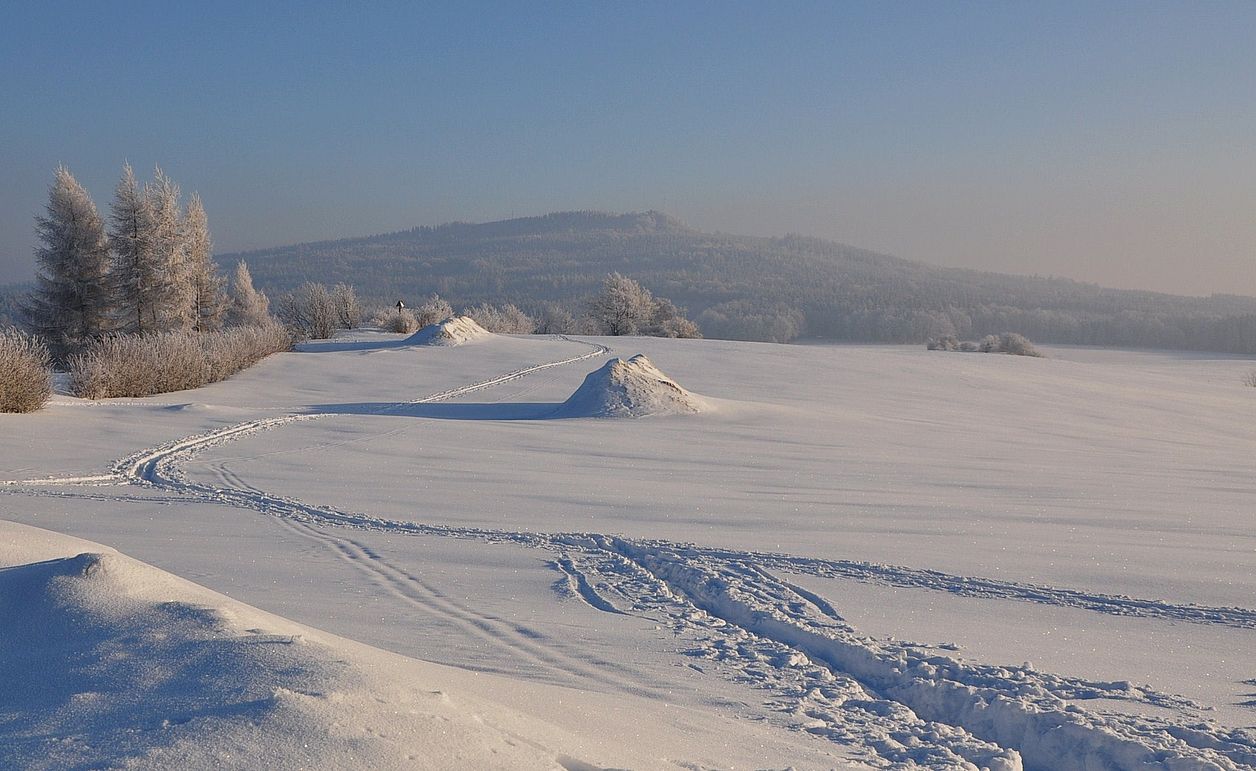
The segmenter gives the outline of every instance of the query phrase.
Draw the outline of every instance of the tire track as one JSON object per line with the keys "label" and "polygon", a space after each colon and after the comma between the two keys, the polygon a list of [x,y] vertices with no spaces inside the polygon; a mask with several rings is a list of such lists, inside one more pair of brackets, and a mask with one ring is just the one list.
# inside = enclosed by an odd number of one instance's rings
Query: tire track
{"label": "tire track", "polygon": [[311,523],[282,520],[282,524],[292,532],[319,543],[333,551],[340,559],[367,576],[373,583],[416,610],[444,619],[488,644],[508,652],[514,657],[527,660],[539,671],[546,674],[561,673],[569,677],[569,681],[558,684],[582,687],[610,685],[617,690],[650,698],[658,698],[661,694],[632,676],[621,666],[602,661],[591,661],[566,653],[561,644],[538,631],[521,624],[492,615],[486,615],[458,602],[413,573],[395,565],[361,542],[351,538],[340,538],[322,531]]}

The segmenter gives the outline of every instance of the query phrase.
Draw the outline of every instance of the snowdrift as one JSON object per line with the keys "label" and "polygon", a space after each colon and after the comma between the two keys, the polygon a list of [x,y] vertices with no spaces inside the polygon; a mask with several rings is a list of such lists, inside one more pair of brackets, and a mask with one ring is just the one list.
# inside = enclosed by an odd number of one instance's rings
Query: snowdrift
{"label": "snowdrift", "polygon": [[239,767],[304,768],[558,768],[572,759],[545,748],[565,744],[560,729],[496,705],[423,687],[436,667],[328,635],[247,606],[101,546],[28,527],[0,521],[0,683],[0,768],[136,767],[195,768]]}
{"label": "snowdrift", "polygon": [[492,334],[479,325],[474,319],[466,316],[453,316],[442,321],[424,327],[406,339],[405,344],[439,346],[455,346],[473,342],[491,337]]}
{"label": "snowdrift", "polygon": [[639,417],[670,414],[693,414],[709,409],[707,402],[686,390],[652,364],[644,355],[639,354],[627,360],[615,358],[587,376],[582,384],[556,411],[556,417]]}

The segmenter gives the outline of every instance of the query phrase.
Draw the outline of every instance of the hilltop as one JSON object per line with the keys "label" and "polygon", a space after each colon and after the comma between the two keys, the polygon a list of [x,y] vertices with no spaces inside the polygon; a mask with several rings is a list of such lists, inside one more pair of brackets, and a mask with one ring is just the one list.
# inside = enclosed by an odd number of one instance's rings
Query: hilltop
{"label": "hilltop", "polygon": [[617,271],[633,277],[655,293],[685,306],[709,336],[783,342],[801,337],[854,341],[921,342],[929,336],[955,334],[963,338],[1015,330],[1041,342],[1256,351],[1256,298],[1217,295],[1201,298],[1108,288],[1061,278],[1020,276],[936,267],[825,240],[793,235],[767,238],[701,232],[660,211],[623,214],[581,211],[482,223],[454,223],[357,238],[307,243],[218,257],[224,265],[246,258],[258,285],[274,295],[306,281],[353,283],[364,298],[381,304],[439,293],[458,307],[480,302],[513,302],[530,311],[548,302],[576,306],[595,291],[606,273]]}

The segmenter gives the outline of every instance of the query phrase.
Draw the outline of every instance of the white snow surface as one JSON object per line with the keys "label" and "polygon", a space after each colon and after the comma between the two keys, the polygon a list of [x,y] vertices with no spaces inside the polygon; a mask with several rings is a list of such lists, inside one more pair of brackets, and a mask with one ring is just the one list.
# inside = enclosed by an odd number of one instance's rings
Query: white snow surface
{"label": "white snow surface", "polygon": [[644,417],[653,415],[692,414],[709,409],[703,400],[686,390],[657,368],[644,355],[638,354],[628,359],[614,358],[587,376],[581,385],[555,413],[555,417]]}
{"label": "white snow surface", "polygon": [[252,608],[98,545],[12,523],[0,522],[0,683],[0,766],[7,768],[57,768],[113,766],[180,768],[198,767],[341,768],[421,766],[425,768],[560,768],[573,759],[548,747],[571,749],[580,743],[554,726],[491,703],[432,687],[434,666],[339,639]]}
{"label": "white snow surface", "polygon": [[448,346],[457,346],[482,340],[493,335],[469,317],[456,315],[422,328],[409,337],[406,342],[411,345]]}
{"label": "white snow surface", "polygon": [[[0,765],[260,766],[757,768],[1221,769],[1256,768],[1256,533],[1250,525],[1256,393],[1241,384],[1252,363],[1234,356],[1048,348],[1049,358],[955,357],[895,346],[781,346],[713,341],[490,336],[467,348],[414,346],[406,336],[359,333],[275,357],[233,379],[191,392],[93,405],[63,396],[35,416],[0,416],[0,517],[70,535],[8,525],[0,534],[0,676],[19,685],[0,697]],[[606,360],[626,349],[660,364],[636,371],[690,386],[720,408],[692,418],[608,422],[592,398],[567,412],[587,385],[604,401],[615,365]],[[117,547],[154,568],[69,536]],[[423,727],[443,716],[451,726],[441,737]]]}

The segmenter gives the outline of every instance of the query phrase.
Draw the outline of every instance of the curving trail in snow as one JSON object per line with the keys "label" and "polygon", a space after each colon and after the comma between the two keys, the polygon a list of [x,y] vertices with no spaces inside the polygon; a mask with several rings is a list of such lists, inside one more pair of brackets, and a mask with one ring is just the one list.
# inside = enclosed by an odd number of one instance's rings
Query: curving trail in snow
{"label": "curving trail in snow", "polygon": [[[697,546],[592,533],[541,533],[431,525],[318,506],[256,489],[223,468],[210,485],[188,478],[181,466],[202,451],[256,433],[327,415],[294,413],[240,423],[144,450],[119,461],[109,475],[3,482],[1,492],[43,495],[75,495],[65,487],[129,484],[200,502],[220,503],[278,518],[295,534],[328,548],[384,592],[449,622],[484,644],[501,647],[524,666],[565,673],[572,685],[588,687],[598,684],[651,696],[637,673],[575,655],[536,632],[484,614],[448,596],[349,535],[354,530],[517,544],[541,550],[558,575],[557,590],[602,612],[638,616],[658,625],[684,644],[691,668],[713,672],[769,693],[770,703],[800,730],[861,751],[871,766],[899,768],[1010,769],[1101,768],[1256,769],[1256,732],[1226,729],[1199,719],[1200,704],[1128,683],[1082,680],[1020,667],[993,666],[940,655],[918,645],[860,635],[828,600],[787,581],[784,574],[817,576],[1085,609],[1093,612],[1256,629],[1256,610],[1181,604],[948,574],[904,567]],[[609,353],[605,346],[569,339],[592,350],[565,359],[533,365],[478,382],[378,408],[378,414],[457,397]],[[1164,718],[1105,708],[1111,701],[1155,707]]]}

